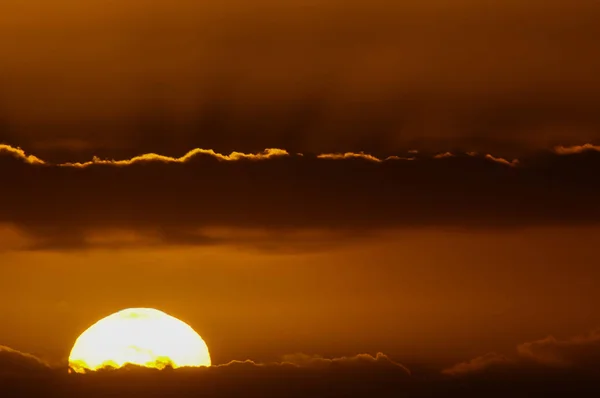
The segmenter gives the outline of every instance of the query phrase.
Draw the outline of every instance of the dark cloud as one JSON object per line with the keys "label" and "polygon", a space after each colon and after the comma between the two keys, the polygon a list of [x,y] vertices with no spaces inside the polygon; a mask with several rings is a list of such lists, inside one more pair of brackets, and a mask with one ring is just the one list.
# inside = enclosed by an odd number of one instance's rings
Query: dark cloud
{"label": "dark cloud", "polygon": [[583,144],[585,145],[565,146],[558,146],[555,148],[555,152],[562,155],[579,154],[588,151],[600,151],[600,146],[591,144]]}
{"label": "dark cloud", "polygon": [[[480,377],[468,379],[442,376],[427,372],[410,377],[406,368],[380,353],[375,356],[362,354],[356,356],[332,359],[303,355],[288,356],[283,362],[263,364],[250,361],[233,361],[227,364],[205,368],[188,368],[160,370],[129,366],[116,370],[105,369],[87,374],[68,374],[66,368],[58,368],[43,378],[36,377],[35,371],[22,372],[21,378],[1,378],[0,391],[3,397],[100,397],[104,396],[125,397],[171,396],[186,397],[229,397],[234,396],[257,397],[373,397],[396,397],[400,396],[423,397],[499,397],[508,396],[517,397],[548,396],[553,393],[571,393],[578,397],[591,397],[598,393],[598,386],[593,378],[566,376],[563,370],[558,373],[549,371],[540,373],[503,373],[501,378]],[[509,363],[503,360],[497,361],[490,356],[488,362]]]}
{"label": "dark cloud", "polygon": [[284,246],[294,241],[311,246],[311,241],[366,236],[373,232],[406,227],[495,228],[553,225],[596,225],[600,220],[600,191],[592,182],[600,169],[600,153],[591,147],[566,149],[514,160],[475,154],[436,157],[426,154],[377,158],[367,154],[313,155],[293,155],[281,150],[268,150],[262,153],[222,155],[211,151],[195,150],[180,158],[144,155],[128,160],[106,161],[98,159],[82,164],[48,164],[44,160],[15,148],[4,146],[0,164],[4,193],[0,199],[0,224],[7,225],[27,242],[30,248],[56,249],[166,243],[171,244],[239,244],[249,246]]}
{"label": "dark cloud", "polygon": [[397,378],[405,378],[409,377],[411,373],[409,369],[403,365],[393,360],[383,353],[377,353],[376,355],[364,354],[334,358],[327,358],[317,355],[309,355],[301,353],[283,355],[281,361],[277,362],[262,363],[249,360],[241,361],[235,360],[225,364],[220,365],[216,365],[216,368],[245,367],[250,367],[271,368],[276,367],[306,369],[320,371],[328,371],[351,372],[355,371],[359,369],[366,370],[373,369],[386,370],[395,373]]}
{"label": "dark cloud", "polygon": [[287,364],[292,364],[300,367],[333,369],[334,368],[356,368],[374,366],[385,368],[388,367],[395,368],[399,368],[407,374],[405,375],[410,375],[410,370],[401,364],[394,361],[386,355],[382,353],[378,353],[374,356],[367,354],[360,354],[355,356],[335,358],[325,358],[321,356],[302,354],[295,354],[283,356],[282,363]]}
{"label": "dark cloud", "polygon": [[[333,396],[355,394],[361,396],[369,391],[386,391],[391,383],[397,387],[410,382],[411,378],[408,369],[381,353],[374,355],[365,354],[331,359],[301,354],[288,355],[281,362],[259,363],[250,360],[236,361],[207,368],[182,368],[174,370],[170,367],[162,371],[127,365],[120,369],[106,368],[81,375],[67,372],[66,366],[50,367],[37,358],[2,347],[0,353],[2,368],[0,375],[0,392],[3,397],[22,396],[93,396],[122,396],[151,396],[168,394],[185,397],[190,396],[208,396],[223,397],[244,395],[249,396],[302,396],[327,393]],[[39,369],[44,369],[48,377],[38,378]],[[19,379],[13,378],[18,373]]]}
{"label": "dark cloud", "polygon": [[561,340],[551,336],[540,340],[524,343],[517,346],[517,355],[512,358],[492,353],[458,364],[446,369],[442,373],[447,375],[456,376],[493,375],[544,373],[553,374],[591,374],[600,375],[600,331],[594,331],[585,335],[576,336],[569,339]]}
{"label": "dark cloud", "polygon": [[40,359],[30,354],[21,352],[4,346],[0,346],[0,377],[4,378],[7,377],[16,376],[24,374],[28,375],[33,374],[37,374],[49,371],[50,369],[46,363]]}
{"label": "dark cloud", "polygon": [[[198,369],[194,368],[179,368],[183,371],[194,372],[192,371],[203,372],[209,371],[216,372],[226,372],[230,369],[259,368],[274,368],[303,369],[325,371],[353,371],[357,369],[386,369],[395,372],[399,378],[404,377],[409,377],[411,373],[409,369],[403,365],[393,360],[385,354],[379,352],[375,355],[367,354],[362,354],[333,358],[328,358],[317,355],[311,355],[300,353],[284,355],[280,361],[276,362],[258,362],[251,360],[233,360],[227,363],[214,365],[209,369],[202,368]],[[145,371],[147,370],[136,365],[126,365],[124,370]],[[101,369],[96,372],[114,371],[115,369],[109,366]],[[88,372],[85,374],[91,374],[95,372]],[[146,371],[154,371],[150,369]]]}
{"label": "dark cloud", "polygon": [[593,369],[600,372],[600,330],[596,330],[586,335],[578,336],[568,340],[559,340],[552,336],[536,341],[524,343],[517,347],[518,353],[522,358],[534,361],[540,364],[548,366],[564,367],[568,368],[573,367],[587,369]]}
{"label": "dark cloud", "polygon": [[471,375],[481,373],[488,371],[492,368],[505,368],[512,365],[513,361],[505,356],[495,353],[489,353],[487,354],[470,360],[470,361],[459,363],[449,368],[443,370],[442,373],[447,375],[454,376]]}

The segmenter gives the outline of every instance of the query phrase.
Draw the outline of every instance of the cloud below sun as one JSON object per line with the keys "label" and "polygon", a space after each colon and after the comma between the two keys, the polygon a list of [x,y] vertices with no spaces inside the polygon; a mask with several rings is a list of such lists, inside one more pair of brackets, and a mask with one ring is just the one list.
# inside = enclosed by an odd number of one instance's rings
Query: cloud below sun
{"label": "cloud below sun", "polygon": [[[394,369],[408,377],[411,372],[407,367],[393,360],[383,353],[372,354],[362,354],[333,358],[326,358],[318,355],[296,354],[283,355],[281,361],[263,362],[258,362],[251,360],[233,360],[223,364],[213,364],[212,368],[259,368],[269,368],[284,367],[302,369],[313,369],[317,370],[336,369],[369,368],[369,367]],[[51,364],[31,354],[22,352],[8,347],[0,346],[0,378],[16,373],[45,372],[56,371],[67,372],[67,363]],[[124,369],[144,368],[137,365],[125,364]],[[101,368],[96,371],[108,370],[119,371],[109,364],[105,368]],[[185,366],[180,368],[193,370],[194,368]],[[205,370],[202,368],[195,368],[201,372]],[[88,370],[87,374],[94,373]]]}
{"label": "cloud below sun", "polygon": [[[538,340],[522,343],[517,346],[516,356],[510,356],[494,353],[487,354],[442,370],[443,375],[462,377],[496,371],[501,368],[506,371],[519,373],[531,367],[559,369],[566,372],[577,371],[600,372],[600,330],[595,330],[588,333],[561,340],[551,336]],[[318,355],[309,355],[300,353],[283,355],[280,361],[266,362],[258,362],[251,360],[234,360],[221,364],[213,364],[212,368],[282,367],[316,369],[314,370],[365,368],[374,367],[395,369],[406,376],[410,376],[411,372],[407,367],[395,361],[379,351],[376,355],[362,354],[333,358],[328,358]],[[5,346],[0,346],[0,376],[17,373],[24,373],[66,369],[66,364],[50,364],[42,359],[28,353],[21,352]],[[129,365],[130,369],[137,366]],[[107,371],[112,368],[107,366]]]}

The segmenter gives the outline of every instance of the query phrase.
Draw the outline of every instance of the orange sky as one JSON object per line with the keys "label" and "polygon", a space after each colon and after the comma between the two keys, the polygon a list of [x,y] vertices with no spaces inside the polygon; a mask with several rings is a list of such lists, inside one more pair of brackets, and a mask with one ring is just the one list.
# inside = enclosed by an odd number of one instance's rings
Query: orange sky
{"label": "orange sky", "polygon": [[559,144],[580,144],[597,140],[600,60],[597,49],[597,2],[584,0],[486,1],[465,0],[289,1],[187,0],[142,2],[134,0],[116,2],[63,0],[8,0],[0,17],[0,140],[35,152],[40,156],[71,161],[100,156],[130,157],[150,151],[176,156],[198,146],[222,151],[260,151],[267,147],[285,148],[293,152],[384,151],[414,149],[441,151],[457,149],[491,152],[504,156]]}
{"label": "orange sky", "polygon": [[393,232],[334,248],[298,249],[287,253],[249,248],[169,248],[3,253],[2,304],[3,321],[0,331],[4,344],[58,360],[67,354],[75,338],[95,320],[125,307],[147,306],[160,308],[190,323],[206,340],[216,364],[238,359],[273,360],[292,352],[335,354],[382,351],[402,359],[450,362],[492,350],[508,349],[516,343],[547,334],[569,335],[595,327],[599,315],[596,303],[600,298],[594,282],[600,275],[591,261],[600,236],[597,228],[558,228],[502,232],[482,232],[426,230]]}
{"label": "orange sky", "polygon": [[215,0],[197,1],[3,0],[0,28],[0,344],[57,361],[64,359],[77,335],[100,318],[127,307],[153,306],[187,321],[206,339],[215,363],[246,359],[273,360],[296,351],[335,356],[382,352],[400,360],[452,364],[552,334],[567,337],[599,327],[597,248],[600,241],[600,190],[595,183],[600,172],[600,100],[599,3],[593,1],[359,0]]}

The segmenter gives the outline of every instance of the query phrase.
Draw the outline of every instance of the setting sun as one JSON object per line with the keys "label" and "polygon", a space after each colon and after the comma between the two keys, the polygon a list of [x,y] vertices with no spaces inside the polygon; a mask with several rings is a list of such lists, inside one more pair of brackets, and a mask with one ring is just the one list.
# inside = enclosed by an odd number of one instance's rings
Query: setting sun
{"label": "setting sun", "polygon": [[105,367],[119,368],[126,364],[132,364],[152,368],[162,369],[168,366],[175,368],[182,367],[190,367],[211,366],[211,361],[209,351],[203,339],[187,324],[163,312],[154,309],[142,308],[134,308],[120,311],[98,321],[79,336],[72,349],[69,358],[70,368],[74,371],[80,373]]}

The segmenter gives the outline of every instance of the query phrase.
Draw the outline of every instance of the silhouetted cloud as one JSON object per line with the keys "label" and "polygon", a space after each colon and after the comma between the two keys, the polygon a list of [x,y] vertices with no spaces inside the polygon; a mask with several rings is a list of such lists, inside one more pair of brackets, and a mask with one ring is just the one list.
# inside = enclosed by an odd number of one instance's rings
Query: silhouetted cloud
{"label": "silhouetted cloud", "polygon": [[[101,159],[95,155],[91,161],[75,162],[53,163],[45,161],[33,155],[27,155],[23,149],[4,144],[0,144],[0,154],[5,153],[10,154],[26,163],[62,167],[84,168],[95,165],[118,166],[128,166],[138,163],[158,162],[163,163],[186,163],[198,156],[209,156],[218,160],[225,161],[254,160],[266,160],[278,157],[291,156],[287,150],[278,148],[268,148],[259,153],[244,153],[235,151],[226,156],[211,149],[196,148],[179,157],[174,157],[151,153],[135,156],[129,159]],[[360,159],[380,163],[395,160],[417,160],[416,156],[405,157],[394,155],[380,158],[363,152],[356,153],[352,152],[344,153],[327,153],[316,155],[317,159],[345,160],[354,159]],[[579,153],[594,146],[587,145],[579,147],[556,147],[556,152],[560,154],[568,154]],[[519,163],[518,159],[509,160],[488,154],[483,158],[509,166],[515,166]],[[434,155],[432,159],[439,159],[456,156],[450,152]],[[416,155],[419,151],[411,150],[410,154]],[[479,156],[474,152],[469,152],[469,156]],[[303,153],[297,153],[296,156],[303,157]]]}
{"label": "silhouetted cloud", "polygon": [[370,154],[360,153],[346,152],[348,153],[341,153],[321,154],[317,156],[317,158],[324,159],[342,160],[345,159],[362,159],[372,161],[378,163],[390,160],[414,160],[414,157],[409,157],[389,156],[385,158],[379,158]]}
{"label": "silhouetted cloud", "polygon": [[479,373],[486,371],[493,367],[506,367],[514,362],[506,357],[506,356],[494,353],[489,353],[487,354],[470,360],[466,362],[462,362],[455,365],[442,371],[443,374],[454,376],[466,375],[470,374]]}
{"label": "silhouetted cloud", "polygon": [[[391,368],[409,377],[411,371],[403,365],[393,360],[383,353],[379,352],[375,355],[367,354],[359,354],[351,356],[328,358],[318,355],[309,355],[300,353],[284,355],[280,361],[274,362],[258,362],[251,360],[235,360],[222,364],[213,364],[212,368],[223,368],[239,366],[266,367],[285,367],[315,369],[325,369],[380,368]],[[52,368],[67,369],[66,365],[51,366],[43,360],[31,354],[21,352],[5,346],[0,346],[0,373],[9,372],[30,372],[42,370],[48,370]],[[143,369],[139,366],[128,364],[124,368],[135,369]],[[108,366],[99,371],[116,371],[114,367]],[[188,370],[203,371],[207,368],[188,368]],[[150,372],[154,369],[146,369]]]}
{"label": "silhouetted cloud", "polygon": [[600,152],[600,146],[591,144],[587,143],[589,144],[570,146],[558,146],[554,149],[557,154],[566,155],[577,154],[588,151],[595,151]]}
{"label": "silhouetted cloud", "polygon": [[86,162],[70,162],[58,164],[57,166],[68,167],[88,167],[94,165],[128,166],[136,163],[151,162],[174,163],[184,163],[191,160],[195,156],[207,155],[223,161],[234,161],[243,159],[254,160],[263,160],[281,156],[289,156],[288,152],[284,150],[272,148],[266,149],[261,153],[249,153],[233,152],[228,155],[224,155],[211,150],[197,148],[190,151],[183,156],[178,158],[151,153],[133,157],[134,158],[123,160],[104,160],[97,157],[90,161]]}
{"label": "silhouetted cloud", "polygon": [[16,148],[6,144],[0,144],[0,155],[8,154],[18,159],[22,160],[26,163],[33,164],[45,164],[44,161],[32,155],[28,155],[20,148]]}
{"label": "silhouetted cloud", "polygon": [[[595,396],[599,390],[597,379],[586,374],[566,373],[562,368],[556,371],[554,367],[541,367],[534,371],[514,371],[515,362],[498,355],[488,355],[456,367],[444,375],[426,372],[411,376],[406,368],[380,353],[374,356],[366,354],[332,359],[298,354],[286,356],[282,362],[260,363],[249,360],[208,367],[157,370],[128,365],[118,369],[104,369],[84,374],[67,373],[67,367],[59,367],[39,378],[39,369],[51,369],[36,359],[23,354],[11,352],[13,373],[0,373],[0,393],[4,397],[88,397],[105,396],[120,397],[175,396],[184,398],[202,396],[219,398],[235,396],[256,397],[316,397],[321,396],[354,398],[411,396],[422,397],[528,397],[572,393],[579,397]],[[495,369],[494,377],[490,377],[489,369]],[[24,368],[19,362],[30,364]],[[458,375],[471,377],[453,377]]]}
{"label": "silhouetted cloud", "polygon": [[493,156],[494,155],[487,154],[485,157],[485,158],[493,161],[496,162],[507,165],[508,166],[516,166],[519,162],[519,160],[518,159],[514,159],[511,161],[510,161],[506,159]]}
{"label": "silhouetted cloud", "polygon": [[370,354],[360,354],[353,356],[349,356],[334,358],[327,358],[317,355],[309,355],[300,353],[283,355],[281,362],[262,363],[249,360],[241,361],[235,360],[225,364],[220,365],[216,365],[217,367],[240,366],[256,366],[260,367],[283,366],[290,366],[299,368],[316,369],[328,369],[332,370],[339,369],[367,368],[391,368],[396,370],[400,373],[404,373],[406,376],[410,376],[410,370],[402,364],[394,361],[386,355],[382,353],[378,353],[374,356]]}
{"label": "silhouetted cloud", "polygon": [[520,357],[533,361],[543,365],[563,367],[579,367],[589,369],[594,369],[600,371],[600,329],[587,334],[578,336],[565,340],[559,340],[552,336],[536,341],[521,344],[516,348]]}
{"label": "silhouetted cloud", "polygon": [[1,247],[10,250],[6,242],[13,242],[12,248],[44,250],[56,250],[162,244],[199,245],[235,244],[257,248],[314,247],[319,242],[334,243],[392,229],[411,227],[497,228],[550,225],[594,225],[600,223],[600,189],[591,183],[600,171],[600,152],[591,150],[548,151],[511,161],[495,156],[472,153],[441,157],[424,153],[411,155],[412,162],[399,157],[376,157],[359,153],[339,156],[297,155],[277,148],[254,154],[233,153],[227,156],[208,150],[194,150],[181,157],[142,155],[131,159],[52,164],[16,148],[4,146],[0,161],[0,175],[4,189],[0,201],[0,224],[11,227],[0,231],[11,235]]}
{"label": "silhouetted cloud", "polygon": [[383,353],[379,352],[375,356],[368,354],[360,354],[355,356],[334,358],[325,358],[320,356],[301,354],[295,354],[287,355],[282,358],[282,363],[292,364],[301,367],[329,368],[350,367],[366,367],[373,366],[399,368],[410,376],[410,370],[403,365],[394,361]]}
{"label": "silhouetted cloud", "polygon": [[559,340],[552,336],[535,341],[523,343],[517,346],[517,353],[512,357],[491,353],[453,366],[442,371],[443,374],[454,376],[467,376],[481,374],[491,374],[495,373],[512,374],[550,372],[554,373],[564,371],[570,373],[575,372],[600,374],[600,331],[594,331],[587,334],[563,340]]}
{"label": "silhouetted cloud", "polygon": [[435,157],[433,158],[440,159],[450,157],[454,157],[455,155],[453,153],[449,152],[443,152],[445,153],[441,153],[433,156]]}
{"label": "silhouetted cloud", "polygon": [[48,371],[50,369],[47,363],[33,355],[15,350],[4,346],[0,346],[0,377],[6,377],[11,375],[26,374],[36,374],[40,372]]}

